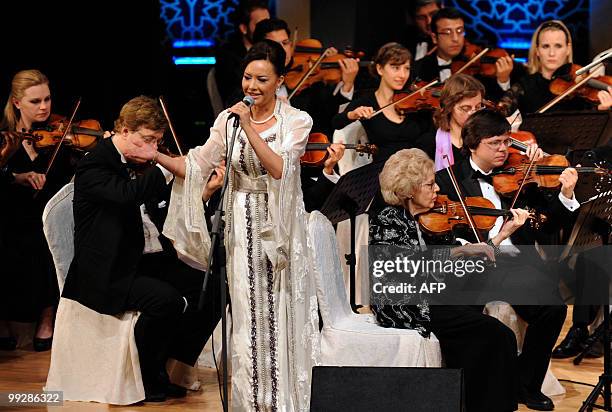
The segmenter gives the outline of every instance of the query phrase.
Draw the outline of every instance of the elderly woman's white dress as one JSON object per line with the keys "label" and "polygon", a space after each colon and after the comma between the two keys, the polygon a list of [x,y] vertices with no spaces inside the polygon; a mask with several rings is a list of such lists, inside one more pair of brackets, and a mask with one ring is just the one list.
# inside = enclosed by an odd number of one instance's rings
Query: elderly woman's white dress
{"label": "elderly woman's white dress", "polygon": [[[236,410],[260,410],[301,411],[309,408],[311,370],[318,354],[318,321],[316,292],[309,262],[311,254],[306,232],[306,215],[303,204],[300,180],[300,158],[304,151],[312,121],[309,115],[278,101],[275,109],[276,125],[259,134],[284,160],[282,179],[277,180],[268,175],[242,131],[235,144],[231,158],[232,170],[226,201],[226,242],[233,327],[232,336],[232,407]],[[185,180],[179,179],[174,183],[169,215],[163,232],[173,240],[178,252],[192,262],[206,267],[210,241],[205,225],[201,199],[202,189],[214,167],[224,156],[231,133],[233,120],[228,121],[228,114],[224,111],[216,120],[206,144],[190,151],[186,160],[187,168]]]}

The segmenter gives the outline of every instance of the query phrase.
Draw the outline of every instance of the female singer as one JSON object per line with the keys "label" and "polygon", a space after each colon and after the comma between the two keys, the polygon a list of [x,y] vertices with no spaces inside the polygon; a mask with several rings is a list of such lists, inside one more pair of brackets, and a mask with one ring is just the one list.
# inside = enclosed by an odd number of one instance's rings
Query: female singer
{"label": "female singer", "polygon": [[[562,21],[552,20],[541,24],[533,35],[528,56],[528,67],[529,75],[525,76],[508,90],[500,102],[507,117],[517,109],[523,114],[536,112],[547,103],[556,97],[549,89],[553,74],[562,66],[573,61],[572,42],[570,31]],[[580,110],[593,108],[592,104],[583,99],[567,97],[552,108],[556,110]],[[612,106],[612,88],[598,93],[599,102],[597,109],[606,110]]]}
{"label": "female singer", "polygon": [[385,109],[377,116],[371,117],[375,111],[392,102],[395,91],[403,90],[410,75],[411,53],[403,46],[397,43],[387,43],[379,49],[370,68],[371,74],[380,78],[379,88],[357,99],[353,99],[343,113],[336,115],[332,121],[334,129],[340,129],[357,120],[361,120],[370,142],[378,146],[378,153],[373,156],[374,162],[383,161],[399,150],[406,148],[417,147],[420,136],[433,129],[430,117],[427,112],[419,112],[412,114],[402,115],[392,106]]}
{"label": "female singer", "polygon": [[442,156],[447,155],[451,165],[457,163],[466,156],[462,153],[463,141],[461,135],[463,125],[471,114],[483,108],[484,87],[481,82],[471,76],[460,73],[452,76],[446,81],[440,97],[440,103],[441,109],[438,109],[434,115],[434,122],[438,127],[434,138],[430,135],[424,146],[429,146],[426,151],[435,162],[436,171],[441,170],[449,165]]}
{"label": "female singer", "polygon": [[[5,166],[12,177],[12,183],[4,187],[2,206],[2,217],[11,216],[18,210],[21,217],[14,219],[2,219],[3,243],[0,248],[0,254],[3,265],[3,282],[2,289],[6,298],[1,299],[0,322],[0,348],[14,349],[17,341],[11,335],[10,324],[5,321],[38,322],[33,343],[35,351],[50,350],[52,341],[54,312],[58,297],[58,287],[52,260],[42,229],[42,212],[47,201],[53,194],[52,189],[57,189],[67,181],[66,176],[54,174],[48,180],[44,173],[50,158],[50,153],[39,152],[30,141],[23,140],[19,148]],[[46,122],[51,114],[51,94],[47,77],[38,70],[26,70],[18,72],[13,78],[11,91],[5,106],[2,129],[13,132],[17,131],[30,130],[34,125]],[[34,190],[44,190],[34,198]]]}
{"label": "female singer", "polygon": [[[468,411],[512,411],[517,408],[516,379],[516,339],[512,331],[496,319],[482,313],[483,306],[442,306],[430,305],[426,302],[416,302],[411,305],[371,305],[378,322],[383,326],[388,327],[415,329],[427,337],[432,331],[440,342],[442,353],[447,367],[463,369],[465,374],[466,404]],[[416,217],[432,208],[437,197],[438,187],[435,180],[434,163],[424,152],[418,149],[400,150],[388,159],[380,175],[381,192],[387,205],[371,217],[370,236],[370,245],[392,245],[412,250],[417,260],[423,244],[456,244],[452,235],[436,240],[421,233]],[[489,246],[498,245],[526,222],[528,212],[521,209],[512,210],[513,219],[508,221],[496,236],[486,244],[470,244],[454,247],[445,257],[443,250],[434,249],[432,258],[444,260],[461,258],[461,256],[485,256],[492,259],[493,249]]]}
{"label": "female singer", "polygon": [[[233,322],[232,395],[233,410],[303,410],[308,408],[313,345],[318,337],[317,306],[313,278],[310,274],[304,205],[300,185],[300,157],[304,152],[312,121],[308,114],[291,107],[276,97],[276,89],[282,84],[285,65],[285,52],[277,42],[265,40],[254,45],[244,57],[242,86],[244,94],[254,99],[251,109],[241,101],[219,115],[205,144],[190,151],[186,157],[172,158],[146,147],[137,150],[127,157],[157,161],[184,181],[175,182],[164,234],[172,240],[179,253],[206,266],[211,239],[202,220],[204,215],[201,202],[192,200],[199,199],[204,184],[216,165],[225,157],[235,115],[240,119],[240,128],[230,159],[231,169],[226,208],[226,243]],[[182,227],[186,224],[191,231],[200,226],[201,231],[189,232]]]}

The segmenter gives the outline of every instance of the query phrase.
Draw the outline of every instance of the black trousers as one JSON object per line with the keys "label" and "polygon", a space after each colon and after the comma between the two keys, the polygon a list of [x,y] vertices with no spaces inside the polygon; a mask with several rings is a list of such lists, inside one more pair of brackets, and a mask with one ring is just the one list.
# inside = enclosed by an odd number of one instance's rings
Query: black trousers
{"label": "black trousers", "polygon": [[125,309],[140,311],[140,316],[136,323],[134,331],[135,339],[138,350],[143,382],[146,390],[162,389],[162,380],[170,342],[176,331],[178,321],[185,307],[185,301],[179,292],[173,287],[167,283],[147,276],[139,276],[134,280],[128,296]]}
{"label": "black trousers", "polygon": [[520,389],[532,392],[540,390],[551,358],[551,354],[566,317],[567,307],[563,305],[555,306],[513,305],[514,309],[528,324],[521,353],[518,359],[518,369]]}
{"label": "black trousers", "polygon": [[[144,256],[138,271],[143,274],[136,278],[128,296],[126,310],[137,310],[142,313],[135,326],[135,335],[144,383],[154,385],[159,382],[159,374],[165,375],[165,363],[169,357],[190,365],[195,364],[206,342],[212,333],[221,316],[220,301],[217,297],[219,289],[218,276],[212,276],[205,297],[205,305],[202,311],[197,310],[204,273],[190,267],[177,259],[175,255],[163,252]],[[185,311],[185,299],[188,304]]]}
{"label": "black trousers", "polygon": [[446,366],[450,368],[460,368],[464,369],[466,403],[467,411],[514,411],[517,407],[517,351],[516,338],[513,332],[497,319],[482,313],[483,306],[432,306],[430,308],[431,323],[430,327],[440,342],[441,350]]}

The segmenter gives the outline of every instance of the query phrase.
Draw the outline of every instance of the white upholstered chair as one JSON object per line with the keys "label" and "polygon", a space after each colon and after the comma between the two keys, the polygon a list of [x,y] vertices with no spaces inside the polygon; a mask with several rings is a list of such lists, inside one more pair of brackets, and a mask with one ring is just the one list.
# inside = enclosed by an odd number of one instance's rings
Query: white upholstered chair
{"label": "white upholstered chair", "polygon": [[[137,349],[134,337],[134,326],[138,318],[138,312],[126,312],[117,317],[98,313],[70,299],[60,298],[55,325],[50,367],[45,389],[63,391],[64,400],[77,401],[93,401],[111,404],[123,405],[135,403],[145,398]],[[47,204],[43,213],[43,228],[55,265],[60,292],[63,288],[65,279],[74,254],[73,236],[74,226],[72,203],[74,187],[70,182],[60,190]]]}
{"label": "white upholstered chair", "polygon": [[376,324],[372,315],[356,314],[351,311],[345,289],[336,240],[336,235],[330,222],[320,212],[316,211],[310,214],[308,227],[310,238],[313,243],[315,274],[319,307],[323,321],[323,328],[321,332],[320,364],[331,366],[372,366],[405,367],[411,366],[438,367],[442,364],[439,343],[433,334],[428,338],[424,338],[415,330],[384,328]]}

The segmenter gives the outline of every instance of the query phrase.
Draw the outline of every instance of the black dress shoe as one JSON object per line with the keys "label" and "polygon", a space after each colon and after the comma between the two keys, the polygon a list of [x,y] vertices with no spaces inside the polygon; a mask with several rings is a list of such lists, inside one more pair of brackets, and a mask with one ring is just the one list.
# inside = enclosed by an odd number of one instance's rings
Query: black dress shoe
{"label": "black dress shoe", "polygon": [[166,400],[166,393],[162,392],[152,391],[146,391],[145,389],[145,397],[144,402],[165,402]]}
{"label": "black dress shoe", "polygon": [[183,387],[172,383],[169,383],[166,388],[166,393],[167,397],[176,398],[180,398],[185,397],[187,392],[186,388]]}
{"label": "black dress shoe", "polygon": [[38,338],[34,337],[33,340],[33,347],[35,351],[40,352],[47,351],[51,349],[52,345],[53,337],[47,338]]}
{"label": "black dress shoe", "polygon": [[604,348],[603,344],[602,339],[598,339],[595,343],[591,345],[590,349],[587,352],[585,356],[587,358],[599,358],[603,356],[604,354]]}
{"label": "black dress shoe", "polygon": [[586,327],[576,327],[572,326],[563,340],[552,352],[552,358],[558,359],[562,359],[576,356],[583,350],[585,341],[588,337],[588,331]]}
{"label": "black dress shoe", "polygon": [[554,404],[551,399],[539,391],[534,392],[520,391],[518,403],[524,404],[526,406],[530,409],[544,411],[550,411],[554,410]]}
{"label": "black dress shoe", "polygon": [[17,341],[16,338],[12,337],[0,337],[0,350],[8,351],[12,351],[16,349],[17,345]]}

